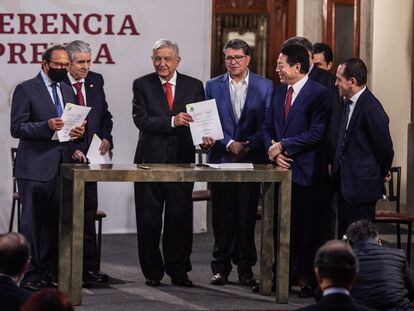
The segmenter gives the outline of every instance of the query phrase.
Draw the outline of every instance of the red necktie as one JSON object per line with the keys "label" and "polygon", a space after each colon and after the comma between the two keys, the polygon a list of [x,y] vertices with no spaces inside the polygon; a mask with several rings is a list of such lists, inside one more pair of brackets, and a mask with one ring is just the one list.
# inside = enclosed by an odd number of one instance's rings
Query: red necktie
{"label": "red necktie", "polygon": [[288,90],[285,101],[285,108],[284,106],[285,111],[284,115],[286,120],[288,116],[288,114],[291,108],[292,98],[293,91],[293,87],[291,85]]}
{"label": "red necktie", "polygon": [[174,110],[173,109],[173,104],[174,100],[172,90],[171,84],[168,82],[167,82],[163,85],[165,85],[165,89],[166,89],[165,93],[166,97],[169,107],[170,111]]}
{"label": "red necktie", "polygon": [[77,82],[72,85],[74,86],[76,90],[76,94],[77,100],[79,105],[84,106],[85,106],[85,102],[84,97],[82,93],[82,82]]}

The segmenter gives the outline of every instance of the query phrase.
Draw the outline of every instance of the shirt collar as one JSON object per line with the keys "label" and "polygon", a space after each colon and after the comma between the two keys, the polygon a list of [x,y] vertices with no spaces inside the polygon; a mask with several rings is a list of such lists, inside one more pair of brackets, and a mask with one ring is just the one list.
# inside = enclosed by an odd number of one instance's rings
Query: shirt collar
{"label": "shirt collar", "polygon": [[67,74],[70,82],[72,86],[75,82],[76,83],[78,82],[85,83],[85,79],[83,78],[79,80],[75,80],[69,72]]}
{"label": "shirt collar", "polygon": [[290,86],[291,87],[292,87],[295,95],[296,94],[297,95],[303,87],[308,80],[308,75],[305,75],[302,79],[298,81],[294,84],[292,85],[288,85],[288,90]]}
{"label": "shirt collar", "polygon": [[351,97],[350,99],[354,105],[355,102],[356,103],[359,98],[364,91],[365,91],[366,87],[366,86],[363,88]]}
{"label": "shirt collar", "polygon": [[342,294],[350,296],[350,293],[348,289],[340,287],[330,287],[324,290],[323,291],[323,295],[321,296],[324,296],[332,294]]}
{"label": "shirt collar", "polygon": [[[52,81],[43,70],[40,71],[41,75],[41,76],[46,86],[50,86],[56,82],[54,82]],[[60,82],[57,82],[57,84],[60,88]]]}
{"label": "shirt collar", "polygon": [[177,75],[177,71],[174,71],[174,73],[171,79],[168,81],[165,79],[159,76],[159,78],[161,82],[162,86],[163,85],[168,82],[172,85],[175,86],[176,86]]}
{"label": "shirt collar", "polygon": [[[242,80],[238,81],[240,82],[244,82],[246,85],[247,87],[249,83],[249,71],[248,69],[246,77]],[[232,79],[229,73],[228,75],[229,79],[229,83],[231,86],[232,82],[232,81],[236,81]]]}

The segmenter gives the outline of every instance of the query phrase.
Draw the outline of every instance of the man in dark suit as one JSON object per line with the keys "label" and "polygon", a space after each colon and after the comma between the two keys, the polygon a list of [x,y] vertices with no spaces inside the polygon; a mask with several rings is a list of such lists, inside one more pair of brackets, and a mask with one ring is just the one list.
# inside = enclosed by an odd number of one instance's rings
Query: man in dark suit
{"label": "man in dark suit", "polygon": [[318,251],[315,258],[315,273],[320,287],[323,292],[322,297],[318,303],[299,309],[305,311],[322,311],[326,310],[345,311],[370,311],[374,310],[356,303],[351,297],[349,292],[354,284],[358,270],[358,262],[351,248],[344,242],[336,240],[331,240],[324,244]]}
{"label": "man in dark suit", "polygon": [[317,249],[314,235],[321,223],[325,223],[315,211],[317,202],[315,185],[318,180],[318,156],[326,131],[330,115],[331,95],[326,88],[308,78],[309,62],[308,54],[305,48],[300,45],[291,44],[283,47],[279,55],[276,70],[283,85],[275,89],[269,111],[264,126],[264,140],[270,161],[275,161],[277,166],[292,170],[292,210],[291,241],[291,273],[297,277],[301,290],[299,295],[303,297],[311,295],[314,285],[312,267],[312,261]]}
{"label": "man in dark suit", "polygon": [[363,61],[357,58],[350,58],[339,65],[336,76],[340,94],[344,99],[344,107],[337,136],[337,142],[333,159],[333,166],[332,171],[338,194],[339,217],[338,222],[338,236],[342,236],[350,224],[357,220],[364,219],[375,220],[375,209],[376,201],[382,197],[384,179],[387,175],[392,164],[394,154],[392,141],[389,129],[389,119],[381,104],[366,86],[367,78],[367,69]]}
{"label": "man in dark suit", "polygon": [[[265,163],[266,161],[261,128],[265,118],[265,114],[269,106],[273,88],[272,82],[251,72],[248,67],[251,55],[251,50],[247,43],[237,38],[226,43],[223,50],[226,66],[228,72],[208,81],[206,85],[206,98],[216,100],[220,119],[224,134],[224,139],[217,141],[210,150],[208,154],[209,163],[247,162],[256,163]],[[212,222],[215,241],[213,255],[214,259],[211,264],[213,275],[211,283],[215,285],[224,285],[232,269],[232,261],[237,267],[240,284],[253,286],[256,282],[253,275],[252,268],[257,260],[257,256],[254,238],[254,232],[258,202],[260,194],[260,183],[211,183],[212,197]]]}
{"label": "man in dark suit", "polygon": [[[91,50],[90,45],[80,40],[76,40],[66,44],[66,49],[69,55],[70,65],[68,69],[68,74],[64,81],[71,87],[79,105],[92,107],[87,117],[87,122],[84,140],[79,142],[76,146],[86,155],[95,133],[102,141],[99,150],[101,155],[105,155],[113,146],[111,131],[113,126],[112,116],[108,109],[104,89],[104,80],[101,74],[90,71],[91,61]],[[99,271],[99,265],[96,239],[95,218],[98,207],[97,182],[89,182],[85,184],[84,231],[84,252],[83,279],[85,283],[96,282],[100,283],[108,281],[108,275]]]}
{"label": "man in dark suit", "polygon": [[[152,58],[155,72],[136,79],[133,84],[133,120],[140,132],[134,163],[193,163],[195,158],[195,149],[189,128],[189,124],[192,120],[191,116],[185,112],[187,104],[205,100],[202,82],[189,76],[178,73],[176,69],[180,63],[179,49],[176,43],[166,40],[159,40],[154,44]],[[159,286],[165,271],[171,278],[172,283],[179,286],[189,287],[194,286],[186,273],[191,270],[190,256],[192,251],[193,207],[192,200],[193,183],[135,183],[135,200],[138,236],[138,251],[142,270],[146,279],[146,286]],[[159,243],[163,220],[164,209],[163,246],[163,257],[159,249]]]}
{"label": "man in dark suit", "polygon": [[0,304],[2,309],[9,311],[19,311],[22,304],[31,296],[30,292],[18,286],[18,284],[30,264],[30,250],[29,245],[26,239],[23,235],[14,232],[9,234],[0,235]]}
{"label": "man in dark suit", "polygon": [[342,102],[340,98],[338,89],[335,83],[336,78],[332,73],[318,67],[314,62],[314,48],[311,42],[306,37],[291,37],[283,43],[282,47],[291,44],[298,44],[304,47],[307,51],[309,55],[309,59],[310,67],[308,75],[310,79],[326,87],[331,93],[331,99],[330,103],[331,109],[331,115],[327,131],[319,149],[318,158],[318,167],[315,169],[318,175],[315,185],[316,189],[316,198],[317,202],[314,212],[320,216],[321,221],[326,220],[326,223],[322,223],[318,230],[314,233],[316,245],[316,249],[320,247],[325,241],[335,238],[335,229],[337,218],[337,208],[336,204],[332,204],[332,195],[333,197],[332,182],[329,173],[329,167],[332,162],[331,156],[336,143],[336,135],[342,109]]}
{"label": "man in dark suit", "polygon": [[[11,132],[12,136],[19,139],[19,143],[15,166],[15,175],[17,180],[22,207],[21,232],[29,241],[32,253],[31,264],[22,282],[23,286],[34,289],[46,287],[56,287],[58,234],[58,220],[60,201],[60,163],[74,160],[81,161],[85,157],[79,150],[75,150],[71,142],[61,143],[57,140],[52,140],[53,133],[63,128],[64,122],[60,117],[66,103],[75,103],[72,90],[67,85],[60,82],[65,78],[69,64],[68,54],[62,45],[54,45],[45,51],[42,58],[42,70],[37,76],[18,85],[14,91],[11,110]],[[70,136],[74,139],[78,139],[84,136],[84,125],[71,129]]]}

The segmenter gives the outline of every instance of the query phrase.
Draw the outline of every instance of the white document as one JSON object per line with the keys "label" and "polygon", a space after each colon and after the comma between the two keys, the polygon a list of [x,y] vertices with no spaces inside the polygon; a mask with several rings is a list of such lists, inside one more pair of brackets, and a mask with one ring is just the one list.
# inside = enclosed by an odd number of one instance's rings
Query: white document
{"label": "white document", "polygon": [[58,131],[55,131],[54,136],[53,134],[52,140],[58,140],[61,142],[66,142],[70,140],[70,131],[74,128],[81,125],[86,118],[91,108],[91,107],[76,105],[71,103],[67,103],[61,117],[64,123],[64,125],[62,129]]}
{"label": "white document", "polygon": [[86,156],[91,164],[112,164],[112,162],[109,150],[105,155],[101,155],[99,150],[100,144],[101,146],[102,141],[95,133],[92,140],[92,141],[90,145]]}
{"label": "white document", "polygon": [[223,132],[219,116],[215,99],[208,100],[199,102],[186,105],[186,109],[188,114],[192,116],[194,122],[190,122],[190,129],[194,145],[202,144],[203,142],[202,137],[206,137],[208,136],[213,138],[216,140],[220,140],[224,138]]}
{"label": "white document", "polygon": [[210,163],[205,163],[205,165],[207,165],[210,167],[218,169],[233,169],[237,170],[254,169],[254,165],[251,163],[222,163],[218,164]]}

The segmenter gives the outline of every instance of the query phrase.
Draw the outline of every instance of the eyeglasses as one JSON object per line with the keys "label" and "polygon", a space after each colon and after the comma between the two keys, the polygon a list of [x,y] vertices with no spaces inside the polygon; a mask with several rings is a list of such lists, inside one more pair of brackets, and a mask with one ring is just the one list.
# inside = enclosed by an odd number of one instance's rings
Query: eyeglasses
{"label": "eyeglasses", "polygon": [[234,60],[235,62],[240,63],[243,58],[247,56],[248,55],[237,55],[233,56],[225,56],[225,58],[224,58],[226,63],[230,63]]}
{"label": "eyeglasses", "polygon": [[55,62],[51,60],[48,60],[49,63],[51,63],[60,68],[65,68],[69,67],[70,64],[68,63],[63,63]]}

